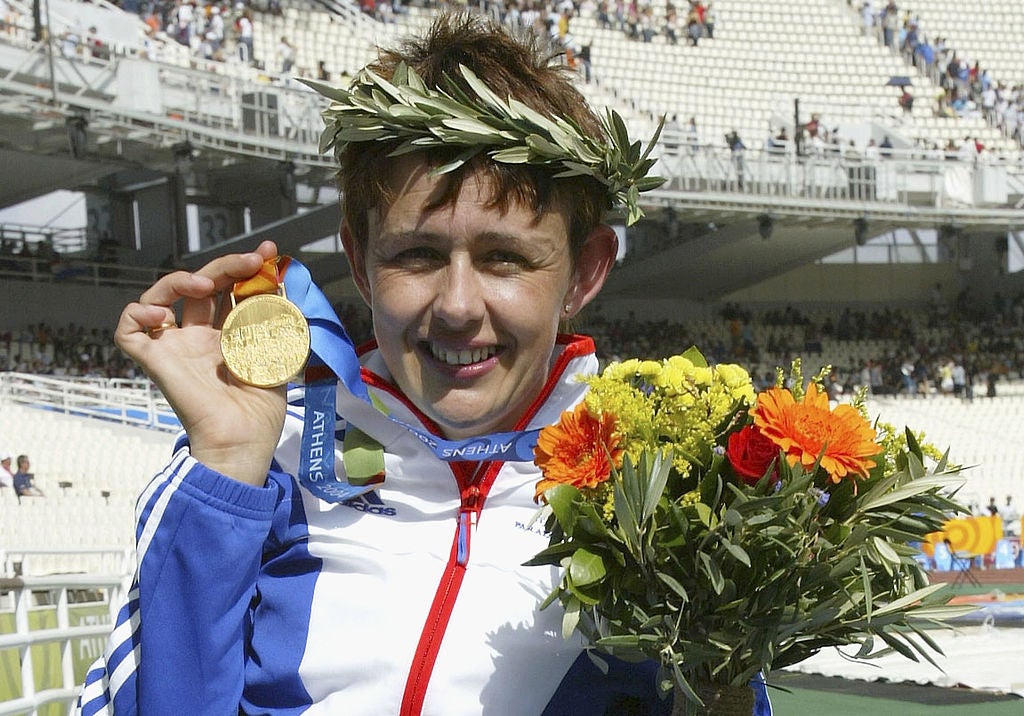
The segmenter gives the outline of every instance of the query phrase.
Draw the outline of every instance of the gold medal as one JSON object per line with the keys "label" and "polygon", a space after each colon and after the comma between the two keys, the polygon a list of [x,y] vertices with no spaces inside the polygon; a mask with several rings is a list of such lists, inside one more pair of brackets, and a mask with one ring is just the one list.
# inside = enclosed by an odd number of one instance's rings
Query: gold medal
{"label": "gold medal", "polygon": [[[252,281],[261,282],[266,289],[272,286],[283,293],[283,285],[279,284],[275,264],[272,284],[267,285],[266,272],[252,280],[236,285],[231,297],[236,303],[225,319],[221,331],[221,350],[225,365],[233,376],[244,383],[258,387],[267,388],[283,385],[302,371],[309,353],[310,337],[307,319],[298,308],[283,295],[276,293],[254,293]],[[239,294],[245,297],[238,301]]]}

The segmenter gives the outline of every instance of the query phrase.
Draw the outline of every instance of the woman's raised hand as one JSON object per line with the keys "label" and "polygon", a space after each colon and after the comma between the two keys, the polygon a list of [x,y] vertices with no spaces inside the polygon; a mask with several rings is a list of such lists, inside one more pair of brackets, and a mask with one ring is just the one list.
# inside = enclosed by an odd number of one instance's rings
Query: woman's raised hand
{"label": "woman's raised hand", "polygon": [[[212,469],[249,484],[263,485],[282,428],[286,405],[285,387],[266,389],[245,385],[230,375],[223,363],[220,345],[220,328],[226,308],[224,300],[235,283],[254,276],[266,260],[278,256],[275,243],[265,241],[252,253],[219,256],[195,272],[178,271],[164,276],[122,311],[114,338],[117,345],[141,366],[163,393],[187,432],[193,456]],[[180,303],[180,323],[176,323],[175,306]]]}

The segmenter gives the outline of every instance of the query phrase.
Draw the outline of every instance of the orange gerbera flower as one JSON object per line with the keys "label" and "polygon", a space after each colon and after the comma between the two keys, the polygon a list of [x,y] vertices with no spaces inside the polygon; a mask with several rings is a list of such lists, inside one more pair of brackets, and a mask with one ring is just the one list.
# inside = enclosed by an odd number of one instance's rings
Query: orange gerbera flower
{"label": "orange gerbera flower", "polygon": [[855,408],[844,403],[831,411],[827,395],[811,382],[801,403],[797,403],[792,393],[788,390],[773,388],[758,394],[756,407],[752,412],[756,426],[785,452],[790,465],[800,464],[805,467],[811,467],[821,454],[821,466],[836,484],[848,475],[867,477],[870,469],[876,464],[873,459],[880,451],[873,428]]}
{"label": "orange gerbera flower", "polygon": [[583,402],[572,411],[565,411],[556,425],[546,427],[540,432],[534,452],[536,463],[544,475],[535,488],[535,501],[541,499],[545,490],[558,484],[568,484],[581,488],[593,488],[609,479],[612,465],[619,468],[623,451],[619,446],[619,437],[615,431],[616,418],[608,413],[598,417],[592,416]]}

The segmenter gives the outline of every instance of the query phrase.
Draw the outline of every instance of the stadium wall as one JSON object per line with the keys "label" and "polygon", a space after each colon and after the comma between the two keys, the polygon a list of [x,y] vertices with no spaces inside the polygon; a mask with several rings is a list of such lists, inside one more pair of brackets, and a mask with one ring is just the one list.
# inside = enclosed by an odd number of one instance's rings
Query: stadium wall
{"label": "stadium wall", "polygon": [[910,307],[925,307],[932,288],[937,283],[947,286],[956,285],[959,279],[955,266],[950,263],[935,264],[812,264],[801,266],[783,274],[733,293],[726,297],[725,301],[745,304],[793,304],[868,305]]}
{"label": "stadium wall", "polygon": [[4,330],[10,330],[41,322],[57,327],[72,323],[90,328],[108,328],[112,331],[125,304],[138,299],[142,289],[133,287],[119,288],[49,282],[16,281],[0,279],[0,305],[5,306]]}

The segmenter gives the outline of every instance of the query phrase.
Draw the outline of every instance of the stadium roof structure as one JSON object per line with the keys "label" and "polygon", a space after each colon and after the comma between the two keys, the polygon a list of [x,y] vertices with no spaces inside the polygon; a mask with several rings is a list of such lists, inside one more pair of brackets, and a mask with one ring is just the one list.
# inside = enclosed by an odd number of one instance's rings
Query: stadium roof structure
{"label": "stadium roof structure", "polygon": [[[308,252],[310,238],[336,235],[340,219],[331,158],[318,153],[322,99],[299,83],[257,74],[209,71],[117,54],[105,59],[64,57],[47,44],[17,34],[0,36],[0,160],[11,180],[0,182],[0,209],[58,188],[131,194],[180,176],[184,156],[205,183],[224,187],[226,196],[253,182],[274,183],[285,166],[311,198],[293,213],[178,258],[186,266],[197,266],[214,255],[255,245],[261,238],[274,238],[285,252],[301,256],[332,298],[355,296],[345,263],[335,255],[339,249]],[[722,295],[851,246],[896,227],[952,227],[976,235],[1003,235],[1024,225],[1024,166],[1013,160],[974,165],[915,154],[908,143],[897,144],[888,160],[798,151],[793,145],[776,150],[748,149],[740,160],[719,142],[687,147],[685,136],[664,133],[656,170],[671,180],[662,188],[642,195],[647,218],[629,238],[634,249],[608,282],[605,296],[707,299]],[[881,134],[887,130],[868,124],[863,132]]]}

